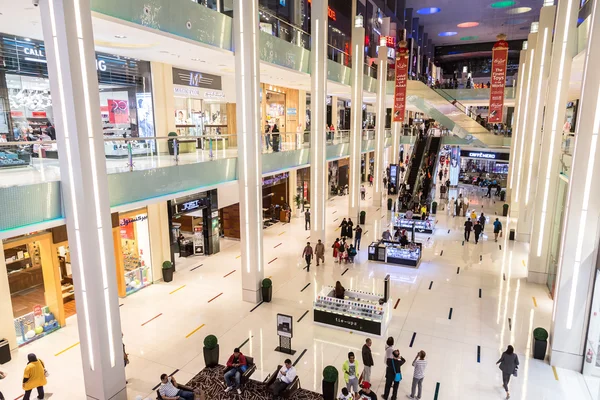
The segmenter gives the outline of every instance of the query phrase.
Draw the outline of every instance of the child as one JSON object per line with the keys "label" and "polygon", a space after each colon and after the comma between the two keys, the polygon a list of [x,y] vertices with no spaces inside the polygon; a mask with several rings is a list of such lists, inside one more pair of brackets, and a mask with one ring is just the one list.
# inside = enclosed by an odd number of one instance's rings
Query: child
{"label": "child", "polygon": [[357,252],[353,245],[351,243],[348,250],[348,256],[350,263],[354,263],[354,257],[356,256]]}
{"label": "child", "polygon": [[353,398],[351,394],[349,394],[348,389],[344,387],[344,389],[343,387],[340,396],[339,394],[338,400],[352,400]]}

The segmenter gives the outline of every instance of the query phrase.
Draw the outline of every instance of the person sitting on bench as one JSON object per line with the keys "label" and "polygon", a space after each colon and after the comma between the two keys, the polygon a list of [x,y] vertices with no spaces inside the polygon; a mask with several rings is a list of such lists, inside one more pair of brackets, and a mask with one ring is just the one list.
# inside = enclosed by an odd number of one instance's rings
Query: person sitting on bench
{"label": "person sitting on bench", "polygon": [[[227,367],[231,368],[224,376],[226,386],[225,392],[228,392],[236,388],[238,394],[241,394],[241,375],[245,372],[247,368],[247,364],[245,356],[241,353],[239,348],[235,348],[233,353],[227,362]],[[234,382],[232,381],[232,377],[236,381]]]}
{"label": "person sitting on bench", "polygon": [[158,391],[163,400],[194,400],[195,396],[194,392],[186,390],[180,389],[181,385],[178,384],[175,379],[174,376],[170,377],[164,373],[160,376],[161,382]]}
{"label": "person sitting on bench", "polygon": [[287,387],[287,386],[293,382],[296,376],[296,369],[292,365],[291,359],[286,359],[283,366],[279,371],[276,379],[274,383],[270,386],[270,390],[273,395],[274,399],[278,397]]}

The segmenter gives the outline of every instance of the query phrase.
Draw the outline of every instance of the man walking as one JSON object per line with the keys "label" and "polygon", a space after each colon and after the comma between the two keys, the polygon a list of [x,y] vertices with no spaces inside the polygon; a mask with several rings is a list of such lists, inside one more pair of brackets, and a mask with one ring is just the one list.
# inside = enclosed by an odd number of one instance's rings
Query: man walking
{"label": "man walking", "polygon": [[360,246],[362,235],[362,229],[358,224],[355,230],[355,237],[354,246],[358,252],[360,250]]}
{"label": "man walking", "polygon": [[472,221],[471,223],[471,218],[467,218],[467,220],[464,224],[464,237],[466,242],[469,242],[471,232],[473,225]]}
{"label": "man walking", "polygon": [[309,230],[310,228],[310,209],[307,209],[305,212],[305,230]]}
{"label": "man walking", "polygon": [[364,185],[361,185],[360,192],[361,196],[361,200],[365,200],[366,193],[366,189],[365,189]]}
{"label": "man walking", "polygon": [[479,222],[481,225],[481,229],[483,233],[485,227],[486,221],[486,217],[485,217],[483,212],[482,212],[479,218]]}
{"label": "man walking", "polygon": [[365,343],[362,348],[363,370],[363,381],[370,382],[371,374],[371,368],[374,364],[371,349],[372,342],[370,338],[367,338]]}
{"label": "man walking", "polygon": [[[424,350],[419,351],[412,364],[414,368],[413,380],[412,383],[411,394],[406,396],[411,399],[421,399],[422,391],[422,385],[424,377],[424,372],[427,365],[427,361],[425,359],[426,354]],[[418,386],[418,392],[415,398],[415,391]]]}
{"label": "man walking", "polygon": [[318,242],[315,247],[316,263],[317,267],[319,264],[320,259],[324,265],[324,259],[325,249],[324,245],[320,239],[319,238]]}
{"label": "man walking", "polygon": [[500,234],[502,230],[502,225],[498,218],[497,217],[493,224],[494,230],[495,243],[496,242],[497,242],[499,232]]}
{"label": "man walking", "polygon": [[311,261],[313,257],[313,250],[310,244],[310,242],[307,242],[307,244],[303,251],[302,256],[305,258],[307,266],[306,265],[307,271],[308,272],[309,272],[310,266]]}
{"label": "man walking", "polygon": [[483,229],[481,224],[479,222],[477,220],[473,228],[475,237],[475,243],[477,244],[479,240],[479,238],[481,234]]}

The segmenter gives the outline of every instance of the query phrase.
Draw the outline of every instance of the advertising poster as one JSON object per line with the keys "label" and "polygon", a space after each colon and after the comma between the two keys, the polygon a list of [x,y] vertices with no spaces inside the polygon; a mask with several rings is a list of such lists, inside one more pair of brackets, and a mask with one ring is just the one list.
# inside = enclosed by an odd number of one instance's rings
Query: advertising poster
{"label": "advertising poster", "polygon": [[397,54],[395,66],[395,78],[394,101],[394,107],[393,122],[404,122],[406,111],[406,96],[407,90],[408,68],[408,51],[405,41],[400,41],[399,48]]}
{"label": "advertising poster", "polygon": [[277,314],[277,334],[283,337],[292,338],[293,334],[292,325],[292,316],[281,314]]}
{"label": "advertising poster", "polygon": [[506,81],[506,72],[508,53],[508,44],[505,40],[506,36],[502,34],[497,36],[498,40],[493,47],[492,58],[491,77],[491,81],[488,123],[501,123],[503,119],[504,92]]}
{"label": "advertising poster", "polygon": [[451,150],[450,161],[450,182],[452,186],[458,185],[459,178],[460,172],[460,148],[457,146],[452,146]]}
{"label": "advertising poster", "polygon": [[127,100],[116,100],[110,99],[107,100],[108,104],[109,114],[109,122],[113,124],[127,124],[129,120],[129,111],[128,104]]}

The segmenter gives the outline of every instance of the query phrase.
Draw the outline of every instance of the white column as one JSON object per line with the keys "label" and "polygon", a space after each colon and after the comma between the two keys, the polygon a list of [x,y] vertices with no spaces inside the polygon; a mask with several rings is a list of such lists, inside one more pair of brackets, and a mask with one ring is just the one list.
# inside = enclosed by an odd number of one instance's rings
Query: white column
{"label": "white column", "polygon": [[529,242],[533,220],[535,190],[531,190],[532,182],[536,182],[538,173],[541,130],[544,107],[546,103],[546,98],[552,39],[556,7],[552,5],[545,5],[540,12],[539,28],[535,55],[533,63],[533,78],[530,93],[532,97],[532,102],[529,110],[525,127],[525,145],[526,149],[522,174],[520,190],[522,194],[519,200],[519,217],[517,225],[517,240]]}
{"label": "white column", "polygon": [[518,76],[517,79],[516,95],[515,100],[515,112],[513,122],[513,130],[511,143],[507,190],[507,201],[511,201],[514,177],[514,171],[517,170],[515,157],[518,143],[520,138],[518,125],[519,117],[523,107],[523,87],[525,84],[527,51],[526,52],[527,44],[526,40],[523,44],[523,50],[520,51]]}
{"label": "white column", "polygon": [[551,335],[551,365],[580,371],[582,365],[591,303],[592,299],[591,292],[593,286],[598,254],[600,206],[600,187],[597,183],[597,178],[600,173],[600,161],[598,141],[600,130],[600,70],[597,66],[600,62],[600,27],[598,2],[593,2],[589,35],[586,55],[575,138],[575,146],[565,211],[565,221],[559,258]]}
{"label": "white column", "polygon": [[399,144],[402,128],[403,130],[403,123],[399,122],[392,122],[392,138],[391,155],[390,164],[399,164],[399,156],[400,142]]}
{"label": "white column", "polygon": [[291,210],[292,208],[292,217],[296,208],[295,203],[295,198],[298,193],[297,188],[297,171],[299,171],[295,169],[289,171],[288,184],[288,205],[289,203]]}
{"label": "white column", "polygon": [[56,126],[62,189],[70,247],[78,318],[78,325],[86,396],[90,399],[127,399],[124,371],[115,261],[102,130],[100,114],[99,91],[96,68],[91,13],[89,0],[45,0],[40,3],[43,30]]}
{"label": "white column", "polygon": [[264,276],[263,263],[262,188],[262,177],[260,113],[260,87],[258,13],[258,0],[235,0],[233,26],[235,50],[236,98],[236,112],[238,143],[238,169],[240,197],[240,216],[242,275],[242,296],[244,301],[256,303],[260,301],[260,285]]}
{"label": "white column", "polygon": [[[337,133],[338,129],[338,107],[337,103],[338,101],[338,97],[336,96],[331,96],[331,123],[334,127]],[[341,134],[339,133],[337,134],[340,136],[340,140],[341,138]]]}
{"label": "white column", "polygon": [[559,1],[552,50],[552,58],[548,83],[548,91],[542,131],[544,134],[541,146],[539,166],[539,178],[536,186],[534,178],[533,183],[536,194],[535,202],[534,215],[528,266],[528,282],[545,283],[547,279],[549,248],[551,240],[551,220],[556,206],[558,182],[560,169],[560,156],[563,124],[571,74],[572,59],[576,54],[577,21],[579,2],[575,0]]}
{"label": "white column", "polygon": [[527,46],[527,50],[523,80],[524,80],[521,104],[519,111],[519,115],[518,122],[515,128],[515,135],[519,138],[515,148],[512,182],[513,188],[511,195],[511,205],[510,214],[511,218],[518,218],[519,214],[520,188],[522,172],[524,164],[526,135],[525,136],[528,111],[532,102],[531,88],[534,75],[533,61],[535,54],[535,49],[537,41],[537,32],[533,32],[528,35]]}
{"label": "white column", "polygon": [[327,52],[328,12],[328,0],[313,0],[311,10],[311,114],[312,118],[311,125],[310,151],[311,169],[311,191],[310,195],[311,215],[311,240],[314,244],[320,239],[325,243],[325,231],[327,187],[327,170],[325,133],[324,129],[326,124],[327,72]]}
{"label": "white column", "polygon": [[378,78],[378,88],[376,96],[375,152],[374,171],[374,180],[373,205],[378,207],[382,207],[384,192],[383,184],[384,168],[385,170],[384,161],[385,125],[385,119],[386,111],[385,107],[387,74],[387,46],[378,46],[378,56],[377,60],[378,66],[377,70]]}
{"label": "white column", "polygon": [[[349,188],[350,192],[349,209],[348,215],[358,220],[360,209],[361,165],[362,119],[363,87],[364,65],[364,46],[365,30],[362,26],[362,17],[358,19],[358,27],[354,16],[355,24],[352,31],[352,75],[351,112],[350,153],[350,181]],[[357,1],[353,1],[353,5]]]}
{"label": "white column", "polygon": [[171,260],[171,247],[169,230],[168,203],[164,201],[156,204],[151,204],[147,206],[148,216],[148,224],[150,244],[153,280],[154,282],[162,279],[162,262]]}
{"label": "white column", "polygon": [[[155,132],[155,136],[167,136],[169,132],[176,132],[175,107],[175,102],[172,69],[172,65],[156,62],[151,62],[152,96]],[[156,144],[159,154],[168,154],[168,144],[167,140],[158,140]]]}

